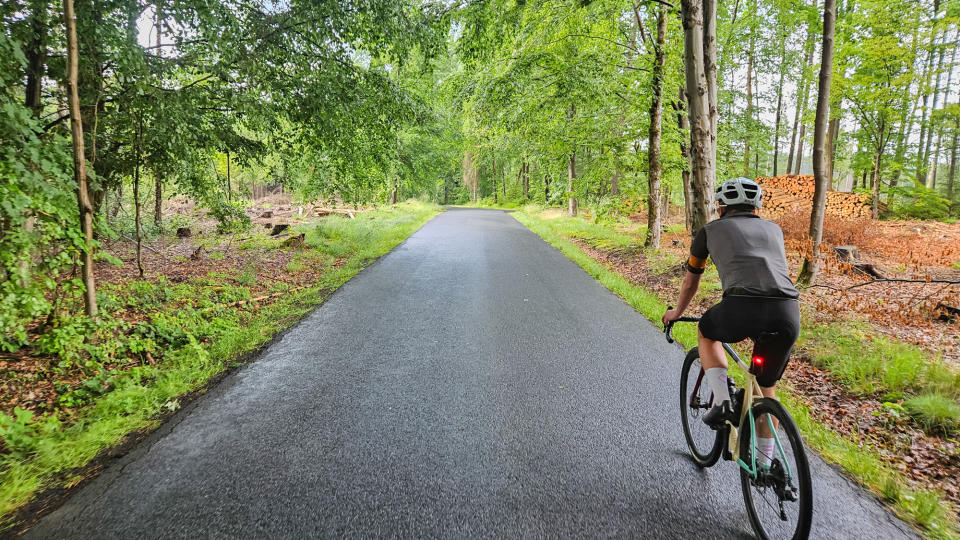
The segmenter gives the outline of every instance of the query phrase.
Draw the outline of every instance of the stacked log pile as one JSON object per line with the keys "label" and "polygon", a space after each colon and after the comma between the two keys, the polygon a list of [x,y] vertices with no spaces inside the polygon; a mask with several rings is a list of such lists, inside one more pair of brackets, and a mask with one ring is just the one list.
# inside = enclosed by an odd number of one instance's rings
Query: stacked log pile
{"label": "stacked log pile", "polygon": [[[814,177],[810,175],[783,175],[775,177],[761,177],[757,179],[764,192],[761,215],[769,219],[776,219],[788,213],[802,212],[810,213],[815,187]],[[826,210],[828,214],[851,219],[866,218],[871,217],[871,208],[870,195],[866,194],[831,191],[827,193]]]}

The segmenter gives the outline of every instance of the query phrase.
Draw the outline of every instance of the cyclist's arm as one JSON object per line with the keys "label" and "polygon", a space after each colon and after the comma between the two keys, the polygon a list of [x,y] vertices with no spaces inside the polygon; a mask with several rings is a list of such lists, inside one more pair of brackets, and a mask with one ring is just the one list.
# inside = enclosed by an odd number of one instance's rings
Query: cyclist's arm
{"label": "cyclist's arm", "polygon": [[690,255],[685,265],[687,272],[681,287],[676,309],[667,313],[664,318],[665,323],[670,319],[681,316],[689,305],[698,289],[702,274],[705,269],[709,255],[706,240],[706,228],[702,228],[692,242]]}
{"label": "cyclist's arm", "polygon": [[697,273],[691,272],[689,268],[681,286],[676,309],[678,316],[686,310],[696,293],[698,289],[702,273]]}

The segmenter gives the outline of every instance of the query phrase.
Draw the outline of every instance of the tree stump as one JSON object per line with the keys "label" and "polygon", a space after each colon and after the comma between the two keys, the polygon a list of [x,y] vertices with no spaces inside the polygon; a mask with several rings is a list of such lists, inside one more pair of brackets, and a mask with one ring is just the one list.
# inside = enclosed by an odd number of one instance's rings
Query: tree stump
{"label": "tree stump", "polygon": [[270,234],[271,236],[275,236],[285,231],[289,228],[289,224],[278,224],[274,225]]}
{"label": "tree stump", "polygon": [[271,211],[263,211],[265,212],[261,213],[259,217],[262,218],[268,219],[273,217],[273,212]]}
{"label": "tree stump", "polygon": [[192,230],[188,227],[179,227],[176,232],[177,238],[188,238],[192,236]]}

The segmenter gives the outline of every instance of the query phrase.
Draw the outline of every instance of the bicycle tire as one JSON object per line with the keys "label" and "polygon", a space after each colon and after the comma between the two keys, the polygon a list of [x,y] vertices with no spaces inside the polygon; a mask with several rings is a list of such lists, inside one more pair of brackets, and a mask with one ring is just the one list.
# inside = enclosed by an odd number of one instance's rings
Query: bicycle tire
{"label": "bicycle tire", "polygon": [[[690,405],[692,388],[688,388],[692,369],[696,369],[694,376],[701,370],[698,348],[694,347],[687,353],[681,370],[680,393],[680,399],[681,419],[685,438],[689,449],[694,460],[697,465],[704,468],[713,466],[718,460],[722,452],[724,439],[721,432],[714,432],[712,443],[706,442],[710,438],[705,430],[713,431],[701,422],[698,414],[693,415]],[[693,428],[703,428],[698,430],[699,438],[704,440],[699,443],[693,432]]]}
{"label": "bicycle tire", "polygon": [[[779,422],[778,439],[782,437],[781,433],[786,435],[794,461],[792,468],[796,469],[790,476],[797,480],[797,518],[793,533],[789,537],[795,540],[802,540],[808,538],[811,529],[813,501],[812,488],[809,465],[803,443],[796,425],[782,404],[773,399],[764,398],[758,400],[752,408],[753,418],[762,418],[764,414],[772,414]],[[768,531],[771,527],[765,526],[757,510],[758,506],[750,473],[740,467],[741,483],[745,504],[753,530],[761,540],[771,540],[788,537],[785,535],[771,535]],[[752,450],[751,433],[754,428],[747,415],[740,431],[740,459],[750,464]]]}

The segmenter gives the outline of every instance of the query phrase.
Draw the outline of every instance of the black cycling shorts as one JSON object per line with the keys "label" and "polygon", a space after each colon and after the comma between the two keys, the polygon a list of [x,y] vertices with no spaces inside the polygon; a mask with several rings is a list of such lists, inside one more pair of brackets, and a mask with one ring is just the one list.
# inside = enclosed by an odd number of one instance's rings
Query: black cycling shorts
{"label": "black cycling shorts", "polygon": [[705,312],[699,323],[700,332],[705,338],[728,343],[736,343],[749,338],[754,341],[754,349],[752,358],[762,358],[762,363],[751,362],[751,372],[755,374],[760,385],[766,387],[772,386],[782,377],[794,344],[799,336],[800,324],[799,306],[796,299],[763,297],[737,296],[725,296],[722,301]]}

